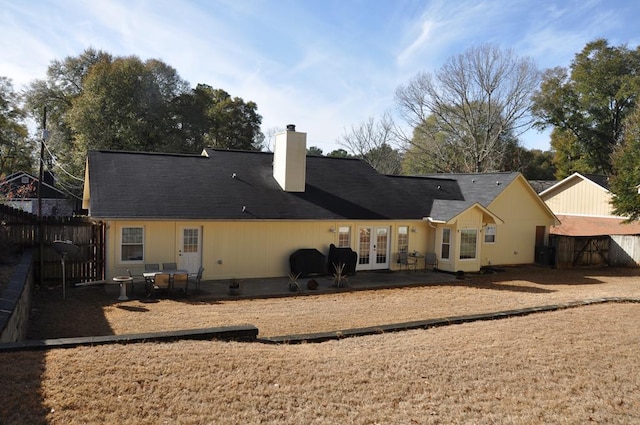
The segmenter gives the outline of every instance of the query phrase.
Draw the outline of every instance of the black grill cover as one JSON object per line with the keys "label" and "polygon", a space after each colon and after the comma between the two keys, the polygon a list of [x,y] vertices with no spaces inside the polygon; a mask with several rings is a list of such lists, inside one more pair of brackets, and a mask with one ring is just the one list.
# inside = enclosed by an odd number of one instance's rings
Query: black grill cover
{"label": "black grill cover", "polygon": [[292,274],[299,274],[301,278],[311,275],[319,275],[326,274],[326,257],[316,249],[299,249],[290,255],[290,266]]}
{"label": "black grill cover", "polygon": [[345,264],[343,271],[343,275],[351,275],[356,273],[357,257],[357,253],[349,248],[338,248],[333,244],[331,243],[328,258],[328,269],[331,274],[335,273],[335,265],[341,264]]}

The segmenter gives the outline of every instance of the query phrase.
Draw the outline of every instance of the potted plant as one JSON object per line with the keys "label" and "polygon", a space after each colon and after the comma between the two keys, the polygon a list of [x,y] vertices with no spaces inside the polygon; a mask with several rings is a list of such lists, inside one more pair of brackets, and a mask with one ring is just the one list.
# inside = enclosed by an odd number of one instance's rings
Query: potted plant
{"label": "potted plant", "polygon": [[232,295],[239,295],[241,291],[241,280],[236,278],[231,278],[229,284],[229,294]]}
{"label": "potted plant", "polygon": [[346,274],[343,274],[344,269],[346,264],[342,263],[337,264],[333,263],[335,271],[333,275],[334,285],[338,288],[347,286],[348,282],[348,280]]}

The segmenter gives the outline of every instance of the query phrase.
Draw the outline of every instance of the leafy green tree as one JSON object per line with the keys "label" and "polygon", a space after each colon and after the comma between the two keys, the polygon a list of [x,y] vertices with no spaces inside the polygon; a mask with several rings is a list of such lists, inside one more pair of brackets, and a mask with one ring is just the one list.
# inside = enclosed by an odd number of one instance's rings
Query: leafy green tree
{"label": "leafy green tree", "polygon": [[393,175],[397,175],[401,173],[402,169],[402,154],[397,150],[393,148],[388,144],[384,144],[374,148],[365,153],[362,157],[369,164],[377,171],[382,174]]}
{"label": "leafy green tree", "polygon": [[594,169],[586,159],[586,155],[583,152],[584,148],[581,144],[577,143],[575,134],[566,130],[558,128],[554,128],[551,134],[551,146],[554,152],[553,165],[556,170],[555,177],[560,180],[565,178],[576,172],[583,173],[594,173]]}
{"label": "leafy green tree", "polygon": [[[460,55],[450,58],[435,74],[419,73],[405,86],[400,86],[396,91],[395,97],[400,113],[413,132],[411,136],[401,135],[408,151],[414,156],[421,152],[427,155],[434,155],[435,159],[431,161],[427,158],[414,158],[415,163],[424,162],[427,167],[438,171],[452,168],[462,171],[481,172],[494,170],[502,162],[507,145],[505,141],[529,129],[534,121],[530,115],[531,103],[530,97],[538,86],[540,74],[532,60],[528,58],[519,58],[510,50],[504,50],[490,44],[470,48]],[[452,165],[445,165],[451,158],[456,162]]]}
{"label": "leafy green tree", "polygon": [[616,145],[621,142],[624,132],[624,119],[635,107],[640,86],[640,47],[630,51],[626,46],[611,47],[605,39],[598,39],[587,44],[581,52],[576,55],[569,69],[555,68],[546,71],[540,88],[534,97],[534,113],[537,117],[537,127],[544,128],[550,126],[573,135],[573,144],[577,145],[577,150],[591,172],[608,174],[612,172],[611,155]]}
{"label": "leafy green tree", "polygon": [[88,149],[105,149],[147,151],[165,151],[173,147],[176,134],[174,130],[176,126],[175,115],[169,106],[174,98],[188,90],[188,84],[180,79],[174,69],[156,60],[142,62],[137,56],[110,60],[103,60],[90,67],[83,80],[83,91],[73,98],[67,118],[75,136],[74,144],[76,153],[83,159]]}
{"label": "leafy green tree", "polygon": [[68,57],[63,60],[53,60],[47,71],[47,78],[43,80],[36,80],[31,83],[25,94],[25,110],[36,122],[42,125],[44,111],[46,107],[47,127],[49,136],[48,143],[51,151],[56,152],[62,162],[67,162],[66,158],[71,155],[74,135],[68,121],[68,115],[71,110],[73,99],[83,93],[83,80],[91,67],[95,64],[102,61],[111,61],[112,57],[108,53],[90,48],[86,50],[77,57]]}
{"label": "leafy green tree", "polygon": [[178,107],[176,111],[181,120],[180,127],[183,140],[198,151],[205,147],[210,147],[226,149],[261,150],[264,146],[264,136],[260,129],[262,118],[257,111],[257,106],[255,102],[246,102],[238,97],[231,97],[226,91],[203,84],[199,84],[191,92],[183,95],[177,101]]}
{"label": "leafy green tree", "polygon": [[7,175],[20,170],[28,172],[32,172],[34,167],[33,155],[34,151],[33,141],[28,138],[28,130],[24,122],[24,114],[19,104],[19,97],[14,90],[11,81],[5,77],[0,77],[0,176]]}
{"label": "leafy green tree", "polygon": [[326,155],[327,157],[344,158],[351,158],[352,156],[344,149],[339,148],[332,151]]}
{"label": "leafy green tree", "polygon": [[613,194],[612,204],[615,215],[625,216],[629,217],[628,221],[640,220],[640,123],[640,108],[638,105],[634,112],[627,117],[625,131],[622,143],[616,147],[612,158],[613,168],[614,172],[610,179],[610,189]]}
{"label": "leafy green tree", "polygon": [[[48,150],[53,155],[46,161],[56,164],[64,164],[65,173],[58,176],[72,180],[82,176],[87,150],[92,149],[115,149],[139,151],[200,153],[204,146],[239,149],[261,149],[264,137],[260,131],[261,117],[254,102],[246,102],[237,97],[233,98],[225,91],[201,84],[192,90],[187,82],[181,79],[174,68],[158,60],[152,59],[143,61],[136,57],[114,57],[102,51],[87,49],[79,56],[53,61],[48,69],[46,79],[34,81],[26,92],[26,106],[32,117],[40,123],[45,107],[47,111]],[[78,182],[74,181],[76,190],[82,188]]]}
{"label": "leafy green tree", "polygon": [[312,147],[307,148],[306,155],[311,156],[323,156],[323,151],[321,148],[314,146],[310,146]]}
{"label": "leafy green tree", "polygon": [[526,179],[531,180],[555,180],[555,168],[553,165],[553,153],[550,151],[543,151],[536,149],[528,150],[520,146],[515,145],[509,151],[501,171],[516,171],[521,172]]}

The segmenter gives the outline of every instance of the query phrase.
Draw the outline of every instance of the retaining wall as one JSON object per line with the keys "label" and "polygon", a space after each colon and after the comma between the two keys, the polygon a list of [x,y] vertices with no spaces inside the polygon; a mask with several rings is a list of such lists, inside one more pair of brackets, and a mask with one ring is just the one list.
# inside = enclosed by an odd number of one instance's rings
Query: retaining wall
{"label": "retaining wall", "polygon": [[14,342],[26,339],[29,322],[29,318],[31,307],[33,284],[32,252],[29,250],[24,253],[20,261],[14,269],[13,274],[4,290],[0,295],[0,342]]}

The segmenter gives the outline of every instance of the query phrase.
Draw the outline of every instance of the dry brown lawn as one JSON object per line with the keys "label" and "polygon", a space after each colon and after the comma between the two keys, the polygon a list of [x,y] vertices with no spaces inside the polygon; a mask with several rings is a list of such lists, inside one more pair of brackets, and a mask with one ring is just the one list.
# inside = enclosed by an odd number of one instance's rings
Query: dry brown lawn
{"label": "dry brown lawn", "polygon": [[[165,423],[208,424],[308,423],[401,424],[424,423],[529,424],[640,423],[640,303],[611,303],[501,320],[346,339],[318,344],[284,345],[211,341],[186,341],[171,343],[114,345],[39,352],[1,353],[0,424],[41,423],[66,424],[95,423],[150,424]],[[273,299],[218,302],[168,301],[116,304],[88,288],[86,297],[69,299],[62,310],[53,303],[38,302],[36,318],[43,336],[70,336],[83,330],[97,333],[125,333],[246,323],[257,325],[261,336],[324,331],[609,297],[640,297],[638,270],[600,269],[563,272],[528,267],[464,281],[414,288]]]}

